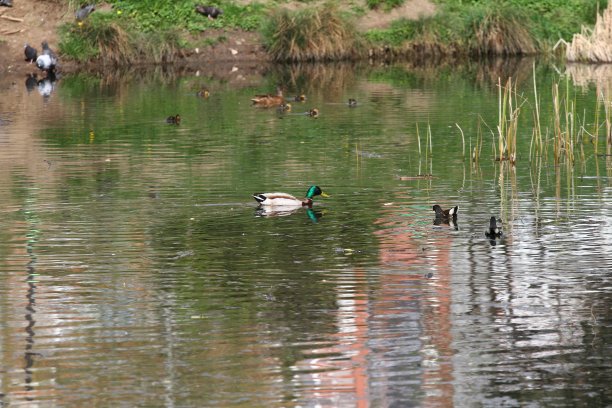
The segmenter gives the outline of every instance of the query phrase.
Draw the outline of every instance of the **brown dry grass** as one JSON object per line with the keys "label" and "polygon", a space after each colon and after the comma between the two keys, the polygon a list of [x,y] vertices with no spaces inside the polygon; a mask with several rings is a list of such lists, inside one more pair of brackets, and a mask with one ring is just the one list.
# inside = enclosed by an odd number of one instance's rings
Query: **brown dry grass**
{"label": "brown dry grass", "polygon": [[283,8],[272,12],[264,33],[266,39],[268,52],[275,61],[291,61],[295,62],[314,61],[344,60],[353,58],[361,47],[359,42],[361,37],[357,34],[354,24],[342,16],[335,5],[330,3],[325,3],[316,7],[300,9],[296,11],[291,11]]}
{"label": "brown dry grass", "polygon": [[580,34],[575,34],[571,42],[567,44],[566,55],[568,61],[579,62],[587,62],[598,63],[603,62],[607,63],[612,62],[612,2],[610,2],[602,15],[598,15],[593,31],[583,26]]}

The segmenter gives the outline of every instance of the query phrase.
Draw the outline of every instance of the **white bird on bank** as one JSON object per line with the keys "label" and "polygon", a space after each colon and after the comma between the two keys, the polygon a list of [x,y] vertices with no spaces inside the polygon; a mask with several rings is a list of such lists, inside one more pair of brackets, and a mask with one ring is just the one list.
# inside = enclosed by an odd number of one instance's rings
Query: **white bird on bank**
{"label": "white bird on bank", "polygon": [[57,63],[57,57],[53,51],[49,47],[48,43],[45,40],[42,44],[42,54],[37,57],[36,62],[37,67],[42,70],[48,72],[46,73],[52,72],[55,70]]}

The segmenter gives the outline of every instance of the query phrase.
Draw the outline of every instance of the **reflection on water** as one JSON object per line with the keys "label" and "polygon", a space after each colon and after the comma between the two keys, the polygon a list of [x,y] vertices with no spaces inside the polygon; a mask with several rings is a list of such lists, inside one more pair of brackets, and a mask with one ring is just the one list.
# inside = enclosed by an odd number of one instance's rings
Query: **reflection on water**
{"label": "reflection on water", "polygon": [[[542,156],[529,161],[531,132],[527,119],[521,125],[517,166],[493,161],[497,140],[486,135],[480,161],[471,164],[462,157],[463,143],[454,123],[461,124],[468,147],[477,140],[479,117],[489,124],[497,123],[497,76],[512,72],[530,93],[532,61],[508,60],[480,65],[430,69],[400,65],[386,67],[335,65],[273,66],[264,78],[260,69],[213,67],[210,72],[181,73],[160,69],[144,76],[134,72],[110,78],[79,75],[51,82],[51,98],[35,92],[42,78],[28,77],[25,82],[0,88],[0,405],[203,406],[288,406],[605,406],[612,398],[610,284],[612,264],[609,213],[612,190],[612,164],[586,142],[575,164]],[[276,187],[299,192],[316,183],[332,196],[310,207],[287,210],[256,208],[250,193]],[[318,107],[319,119],[251,107],[250,96],[273,89],[283,83],[287,95],[305,95],[305,101],[293,101],[299,113]],[[580,89],[573,96],[590,129],[598,90]],[[549,89],[557,74],[550,66],[537,66],[538,89]],[[460,206],[457,218],[434,219],[431,205]],[[502,220],[503,237],[486,236],[492,215]],[[167,126],[166,117],[180,113],[181,126]],[[552,103],[542,95],[542,111]],[[346,102],[351,98],[360,102],[353,108]],[[207,98],[196,95],[205,86]]]}

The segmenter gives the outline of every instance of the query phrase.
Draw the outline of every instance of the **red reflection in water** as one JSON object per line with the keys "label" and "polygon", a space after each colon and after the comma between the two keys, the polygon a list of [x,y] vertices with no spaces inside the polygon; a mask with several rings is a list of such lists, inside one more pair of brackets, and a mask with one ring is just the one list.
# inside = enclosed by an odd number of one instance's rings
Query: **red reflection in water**
{"label": "red reflection in water", "polygon": [[[371,288],[367,285],[354,285],[351,297],[347,299],[346,288],[339,291],[337,317],[337,343],[332,346],[317,349],[312,357],[302,361],[296,368],[303,373],[294,378],[304,387],[301,399],[323,406],[345,406],[368,407],[372,401],[386,405],[392,403],[386,392],[379,391],[391,386],[382,384],[387,373],[389,382],[394,372],[381,373],[382,367],[372,367],[371,372],[377,372],[376,393],[381,395],[370,395],[369,364],[380,359],[368,345],[372,335],[380,335],[381,331],[388,337],[388,347],[393,348],[393,340],[403,336],[393,327],[381,327],[380,322],[391,325],[401,319],[409,312],[420,315],[421,335],[420,361],[422,400],[415,397],[414,403],[427,407],[452,406],[454,391],[453,384],[451,306],[451,284],[450,249],[452,242],[452,234],[440,234],[435,251],[423,250],[427,246],[425,237],[416,237],[411,226],[419,221],[410,216],[401,207],[385,206],[377,224],[382,228],[375,233],[379,240],[379,254],[381,263],[386,268],[380,273],[374,300],[369,295]],[[353,276],[355,282],[367,282],[367,271],[356,269]],[[415,273],[415,267],[420,265],[425,269],[436,271],[432,279],[425,278],[422,273]],[[375,319],[379,323],[376,328],[370,326]],[[398,269],[407,269],[406,273],[397,273]],[[402,201],[407,202],[408,198],[402,197]]]}

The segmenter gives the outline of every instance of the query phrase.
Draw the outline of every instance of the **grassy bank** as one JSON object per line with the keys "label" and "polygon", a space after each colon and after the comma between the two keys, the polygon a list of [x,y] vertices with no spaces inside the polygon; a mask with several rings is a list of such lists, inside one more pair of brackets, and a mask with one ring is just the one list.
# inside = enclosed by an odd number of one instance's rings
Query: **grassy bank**
{"label": "grassy bank", "polygon": [[416,50],[424,53],[437,54],[495,55],[518,55],[550,52],[557,41],[561,38],[568,40],[585,25],[592,26],[595,22],[597,10],[604,9],[608,2],[593,0],[543,0],[438,0],[438,13],[431,17],[415,21],[409,20],[397,20],[388,29],[372,30],[364,34],[372,45],[385,47],[387,52],[404,53]]}
{"label": "grassy bank", "polygon": [[210,39],[198,42],[198,34],[211,29],[259,31],[264,45],[273,59],[280,61],[315,61],[397,56],[460,55],[470,56],[531,54],[551,51],[554,44],[561,38],[568,40],[584,26],[594,25],[597,11],[606,7],[607,1],[586,0],[436,0],[437,11],[434,16],[413,20],[399,18],[385,29],[360,30],[356,19],[366,16],[373,9],[389,11],[402,6],[405,0],[366,0],[332,3],[297,2],[286,8],[287,3],[261,3],[239,4],[232,1],[221,1],[214,3],[225,12],[217,20],[211,20],[193,11],[197,2],[192,0],[165,2],[154,0],[113,0],[111,11],[94,13],[84,24],[68,23],[61,28],[61,52],[78,61],[99,61],[116,64],[139,59],[156,62],[174,61],[184,49],[213,45],[215,41]]}

